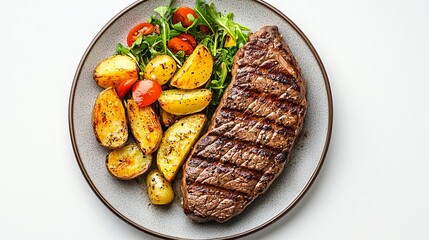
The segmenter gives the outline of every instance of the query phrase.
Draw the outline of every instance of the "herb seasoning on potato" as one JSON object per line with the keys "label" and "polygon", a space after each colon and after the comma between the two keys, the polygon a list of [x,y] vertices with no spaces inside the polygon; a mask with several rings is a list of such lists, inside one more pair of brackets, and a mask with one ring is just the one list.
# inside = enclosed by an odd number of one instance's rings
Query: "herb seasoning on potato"
{"label": "herb seasoning on potato", "polygon": [[207,118],[204,114],[195,114],[193,115],[187,116],[181,119],[168,128],[163,137],[157,154],[157,164],[158,168],[166,179],[171,183],[184,162],[189,152],[198,138],[203,128]]}
{"label": "herb seasoning on potato", "polygon": [[128,139],[128,128],[126,119],[125,110],[119,97],[117,94],[115,89],[110,87],[101,92],[96,99],[95,103],[93,107],[92,116],[92,123],[95,135],[98,142],[104,147],[111,149],[115,149],[120,147],[124,145]]}
{"label": "herb seasoning on potato", "polygon": [[131,78],[138,78],[138,66],[134,60],[130,56],[122,55],[115,55],[105,59],[97,65],[94,72],[93,77],[96,82],[100,87],[105,88],[112,87],[117,88],[123,80],[127,80]]}
{"label": "herb seasoning on potato", "polygon": [[176,73],[173,77],[171,81],[171,85],[180,89],[195,89],[202,86],[209,80],[212,73],[213,67],[213,58],[209,50],[203,45],[198,45],[192,53],[187,59],[183,65]]}
{"label": "herb seasoning on potato", "polygon": [[150,106],[144,107],[138,107],[137,103],[134,100],[130,99],[127,102],[127,107],[128,119],[133,136],[138,145],[143,152],[143,154],[150,154],[154,152],[158,147],[162,137],[162,130],[159,119],[155,112]]}
{"label": "herb seasoning on potato", "polygon": [[171,183],[166,180],[162,175],[158,169],[154,169],[147,175],[146,182],[147,189],[149,198],[152,204],[159,205],[164,205],[168,204],[172,202],[174,198],[174,192],[172,188]]}
{"label": "herb seasoning on potato", "polygon": [[176,115],[187,115],[199,112],[206,108],[209,104],[211,100],[212,96],[212,92],[207,89],[181,90],[177,89],[170,89],[162,92],[158,100],[160,107],[167,112]]}
{"label": "herb seasoning on potato", "polygon": [[149,61],[145,69],[144,68],[144,73],[143,75],[145,79],[156,81],[161,85],[165,84],[169,81],[176,71],[177,65],[174,59],[171,57],[167,55],[159,55]]}
{"label": "herb seasoning on potato", "polygon": [[152,155],[144,155],[143,153],[137,145],[132,143],[118,149],[112,151],[108,154],[106,162],[106,166],[109,172],[115,177],[122,180],[128,180],[133,179],[143,174],[147,171],[151,164],[152,160]]}

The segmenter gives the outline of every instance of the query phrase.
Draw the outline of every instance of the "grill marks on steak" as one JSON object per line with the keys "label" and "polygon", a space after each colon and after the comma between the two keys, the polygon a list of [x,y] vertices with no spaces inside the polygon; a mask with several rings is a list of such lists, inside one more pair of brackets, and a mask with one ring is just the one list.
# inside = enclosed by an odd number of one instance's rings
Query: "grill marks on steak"
{"label": "grill marks on steak", "polygon": [[243,90],[249,89],[258,94],[265,93],[274,99],[288,100],[294,102],[298,101],[298,98],[300,93],[291,86],[291,84],[287,84],[270,79],[259,76],[255,74],[248,74],[239,79],[241,80],[236,82],[234,86],[238,89]]}
{"label": "grill marks on steak", "polygon": [[278,153],[277,151],[259,147],[259,146],[236,140],[232,140],[226,137],[208,136],[200,143],[196,151],[195,157],[203,159],[207,161],[218,161],[222,163],[230,164],[239,167],[261,172],[269,171],[271,159],[278,161],[285,161],[287,156],[287,152]]}
{"label": "grill marks on steak", "polygon": [[292,143],[294,139],[294,134],[292,129],[275,124],[271,124],[263,118],[255,118],[252,116],[247,115],[241,112],[233,112],[225,108],[224,110],[219,112],[216,121],[215,127],[211,130],[210,135],[219,136],[225,136],[230,138],[234,138],[240,141],[247,142],[251,144],[260,144],[260,145],[276,149],[290,149]]}
{"label": "grill marks on steak", "polygon": [[199,222],[213,221],[224,222],[238,214],[259,195],[264,192],[282,171],[294,142],[302,127],[307,105],[305,97],[305,84],[295,59],[287,46],[284,42],[275,26],[267,26],[256,32],[249,37],[249,42],[238,51],[234,59],[234,64],[232,72],[233,78],[223,97],[206,134],[199,140],[183,168],[184,172],[181,185],[183,196],[184,211],[193,220]]}
{"label": "grill marks on steak", "polygon": [[223,109],[229,109],[239,111],[245,114],[266,119],[285,126],[289,126],[293,127],[298,123],[299,119],[298,113],[302,111],[301,106],[283,100],[275,99],[267,94],[256,94],[250,89],[246,89],[232,88],[231,91],[232,96],[228,96],[226,99],[226,105]]}
{"label": "grill marks on steak", "polygon": [[253,190],[256,186],[263,173],[245,168],[238,168],[234,165],[220,162],[210,161],[206,161],[206,159],[195,158],[189,165],[193,171],[188,171],[188,179],[195,182],[205,185],[215,186],[220,188],[239,192],[250,196]]}

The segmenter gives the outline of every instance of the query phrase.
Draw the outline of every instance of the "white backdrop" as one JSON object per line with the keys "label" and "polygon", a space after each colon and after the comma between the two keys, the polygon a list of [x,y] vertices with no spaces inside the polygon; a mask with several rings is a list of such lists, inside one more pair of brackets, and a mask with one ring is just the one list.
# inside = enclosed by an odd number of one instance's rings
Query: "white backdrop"
{"label": "white backdrop", "polygon": [[[323,167],[312,188],[292,211],[270,226],[243,239],[429,239],[427,228],[429,209],[428,171],[429,167],[428,141],[429,131],[429,2],[424,0],[381,0],[377,1],[301,0],[266,0],[283,12],[301,28],[317,50],[328,72],[334,99],[334,125],[330,148]],[[93,0],[59,1],[48,0],[36,1],[23,0],[0,2],[1,53],[0,134],[0,184],[2,191],[0,198],[0,239],[155,239],[123,222],[103,205],[89,187],[79,169],[71,147],[68,126],[68,100],[73,77],[81,57],[94,36],[115,15],[134,1]]]}

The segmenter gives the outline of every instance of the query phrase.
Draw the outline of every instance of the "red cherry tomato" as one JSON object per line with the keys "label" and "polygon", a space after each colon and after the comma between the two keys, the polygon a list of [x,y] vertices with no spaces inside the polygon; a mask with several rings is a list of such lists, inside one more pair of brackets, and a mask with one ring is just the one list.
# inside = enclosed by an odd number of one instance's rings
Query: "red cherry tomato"
{"label": "red cherry tomato", "polygon": [[145,22],[137,25],[131,29],[127,36],[127,43],[130,48],[134,42],[140,35],[144,35],[144,36],[152,33],[153,31],[154,33],[155,28],[152,24]]}
{"label": "red cherry tomato", "polygon": [[199,25],[199,30],[200,30],[202,34],[206,34],[210,33],[210,30],[208,26],[204,25],[200,24],[202,25]]}
{"label": "red cherry tomato", "polygon": [[187,42],[178,37],[173,37],[173,38],[169,40],[168,44],[167,44],[169,49],[174,53],[176,54],[177,52],[182,51],[186,54],[184,55],[189,55],[193,52],[193,48],[190,43]]}
{"label": "red cherry tomato", "polygon": [[178,37],[183,40],[187,42],[194,48],[196,47],[197,43],[196,39],[191,35],[186,33],[181,33],[176,37]]}
{"label": "red cherry tomato", "polygon": [[183,27],[187,28],[187,27],[191,26],[193,22],[188,18],[188,14],[190,14],[195,18],[197,18],[197,16],[193,9],[188,7],[186,7],[182,6],[184,7],[179,7],[173,15],[172,21],[174,25],[175,23],[181,22]]}
{"label": "red cherry tomato", "polygon": [[117,88],[117,92],[118,96],[122,99],[131,88],[133,85],[138,79],[136,78],[130,78],[122,81]]}
{"label": "red cherry tomato", "polygon": [[160,95],[162,90],[160,85],[158,82],[150,80],[143,80],[141,81],[137,81],[133,86],[132,91],[132,95],[133,99],[137,104],[139,107],[143,107],[148,106],[154,102],[158,99]]}

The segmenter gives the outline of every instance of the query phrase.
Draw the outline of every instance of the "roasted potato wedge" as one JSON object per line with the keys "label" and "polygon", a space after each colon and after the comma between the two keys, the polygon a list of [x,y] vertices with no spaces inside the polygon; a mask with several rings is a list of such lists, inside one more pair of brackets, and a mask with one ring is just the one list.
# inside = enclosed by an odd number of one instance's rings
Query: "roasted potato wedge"
{"label": "roasted potato wedge", "polygon": [[213,58],[209,50],[205,46],[200,44],[196,47],[192,53],[187,59],[183,65],[176,73],[171,80],[171,85],[180,89],[195,89],[205,84],[209,80],[213,70]]}
{"label": "roasted potato wedge", "polygon": [[151,164],[152,160],[152,154],[144,155],[140,148],[134,143],[132,143],[118,149],[112,150],[107,156],[106,162],[106,166],[110,174],[119,179],[124,180],[128,180],[133,179],[141,175],[146,172],[149,168]]}
{"label": "roasted potato wedge", "polygon": [[160,114],[161,124],[165,126],[165,127],[169,127],[175,123],[179,118],[180,120],[180,116],[172,114],[167,112],[161,108],[160,109]]}
{"label": "roasted potato wedge", "polygon": [[168,204],[172,202],[174,198],[174,192],[170,182],[167,181],[162,175],[157,168],[148,173],[146,180],[146,182],[148,193],[149,198],[152,204],[159,205],[164,205]]}
{"label": "roasted potato wedge", "polygon": [[169,90],[163,91],[158,99],[158,101],[162,109],[169,113],[176,115],[186,115],[195,113],[201,111],[208,106],[210,102],[212,97],[212,92],[207,89],[184,90],[176,89]]}
{"label": "roasted potato wedge", "polygon": [[159,119],[153,109],[149,106],[140,108],[134,100],[130,99],[126,103],[127,108],[127,112],[129,124],[133,135],[139,147],[145,155],[153,153],[158,147],[162,137],[162,130]]}
{"label": "roasted potato wedge", "polygon": [[138,66],[134,60],[130,57],[125,55],[115,55],[105,59],[99,63],[96,67],[94,71],[93,77],[96,82],[100,87],[105,88],[112,87],[117,88],[122,81],[127,79],[134,78],[138,78],[138,74],[139,70]]}
{"label": "roasted potato wedge", "polygon": [[174,179],[179,169],[183,164],[189,152],[197,140],[203,128],[207,118],[204,114],[194,114],[183,118],[178,121],[169,128],[168,128],[163,137],[157,153],[157,164],[158,168],[166,179],[170,182]]}
{"label": "roasted potato wedge", "polygon": [[144,75],[143,75],[145,79],[156,81],[161,85],[163,85],[167,83],[172,77],[176,71],[177,67],[176,61],[171,57],[168,55],[159,55],[149,61],[144,70]]}
{"label": "roasted potato wedge", "polygon": [[92,124],[97,141],[104,147],[111,149],[115,149],[121,147],[127,142],[128,138],[128,128],[126,119],[126,115],[124,107],[114,88],[107,88],[100,93],[96,99],[95,103],[93,107],[92,116]]}

